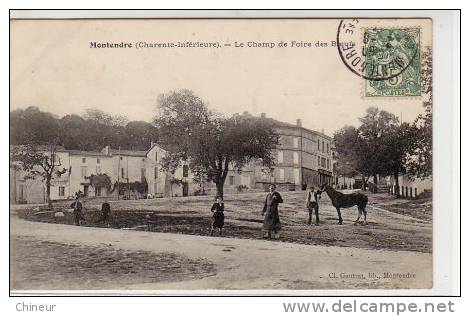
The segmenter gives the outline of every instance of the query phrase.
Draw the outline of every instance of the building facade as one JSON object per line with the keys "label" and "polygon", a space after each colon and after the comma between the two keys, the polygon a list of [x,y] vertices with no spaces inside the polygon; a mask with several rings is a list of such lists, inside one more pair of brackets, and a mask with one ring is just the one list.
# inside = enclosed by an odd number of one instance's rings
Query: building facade
{"label": "building facade", "polygon": [[[54,200],[70,199],[79,194],[86,197],[108,197],[128,199],[147,197],[182,196],[215,193],[215,185],[211,183],[196,184],[194,176],[186,163],[182,163],[174,174],[163,171],[161,163],[166,151],[153,142],[147,151],[123,150],[107,147],[95,152],[91,151],[67,150],[58,147],[56,154],[60,160],[60,169],[66,169],[65,173],[52,179],[50,198]],[[301,120],[297,120],[296,125],[274,120],[262,114],[260,118],[269,121],[280,136],[279,145],[274,151],[275,165],[268,170],[256,162],[250,163],[240,171],[232,169],[228,172],[225,184],[225,192],[229,193],[261,190],[265,191],[270,183],[275,183],[282,191],[306,189],[310,185],[318,186],[324,183],[332,184],[333,179],[332,138],[322,133],[302,127]],[[41,179],[31,179],[22,171],[10,170],[10,203],[44,203],[46,199],[46,187]],[[251,115],[246,112],[242,115]]]}
{"label": "building facade", "polygon": [[[302,122],[299,118],[294,124],[278,121],[267,117],[263,112],[259,118],[266,120],[274,127],[275,131],[280,137],[279,144],[273,153],[275,160],[275,165],[269,170],[267,170],[255,162],[247,166],[239,173],[233,170],[229,172],[225,185],[229,192],[236,188],[266,190],[270,183],[275,183],[279,189],[284,191],[305,189],[310,186],[319,186],[324,183],[333,184],[333,139],[323,133],[308,129],[302,126]],[[251,116],[249,113],[245,112],[241,115]]]}
{"label": "building facade", "polygon": [[[79,194],[85,197],[103,197],[133,199],[148,197],[181,196],[193,194],[197,187],[192,180],[192,176],[187,165],[183,163],[174,174],[163,172],[161,166],[161,159],[165,156],[165,151],[155,144],[151,144],[150,150],[144,151],[122,150],[106,147],[100,152],[57,149],[56,154],[60,162],[59,170],[66,169],[65,174],[54,176],[51,182],[50,200],[61,200],[70,199]],[[44,203],[46,199],[46,187],[41,178],[32,178],[24,171],[11,169],[10,174],[10,202],[14,204],[27,203]]]}

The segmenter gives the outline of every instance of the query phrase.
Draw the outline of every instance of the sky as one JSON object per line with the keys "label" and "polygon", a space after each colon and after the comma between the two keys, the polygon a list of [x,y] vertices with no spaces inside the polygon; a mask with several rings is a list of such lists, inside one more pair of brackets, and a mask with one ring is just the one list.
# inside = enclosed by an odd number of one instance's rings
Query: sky
{"label": "sky", "polygon": [[[191,89],[206,102],[210,108],[228,116],[246,111],[254,115],[265,113],[269,117],[294,124],[299,117],[304,127],[331,135],[345,125],[359,125],[358,118],[364,115],[368,107],[375,106],[395,114],[405,121],[411,121],[423,111],[421,98],[365,98],[362,92],[365,80],[354,74],[343,64],[336,48],[328,44],[335,40],[339,20],[170,20],[40,20],[17,20],[11,22],[11,43],[10,110],[34,106],[60,116],[73,113],[82,114],[86,108],[96,108],[112,114],[127,116],[131,120],[151,121],[156,112],[157,99],[160,94],[179,89]],[[221,48],[157,48],[135,49],[136,42],[163,43],[179,41],[222,42]],[[249,42],[277,44],[281,42],[326,42],[328,47],[282,48],[246,47]],[[422,45],[430,45],[430,21],[407,20],[406,24],[419,25],[422,30]],[[105,43],[133,43],[132,49],[115,48],[90,48],[90,42]],[[236,47],[235,42],[244,43],[245,47]],[[228,42],[232,46],[222,46]]]}

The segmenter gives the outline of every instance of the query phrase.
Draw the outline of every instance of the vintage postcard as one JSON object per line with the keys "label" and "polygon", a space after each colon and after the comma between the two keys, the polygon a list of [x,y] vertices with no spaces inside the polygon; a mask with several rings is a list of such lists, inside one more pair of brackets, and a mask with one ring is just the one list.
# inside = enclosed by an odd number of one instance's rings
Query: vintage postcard
{"label": "vintage postcard", "polygon": [[120,292],[157,293],[203,291],[260,291],[369,289],[431,289],[433,285],[433,59],[433,21],[428,18],[335,18],[151,19],[11,19],[10,24],[10,267],[10,293],[79,293]]}

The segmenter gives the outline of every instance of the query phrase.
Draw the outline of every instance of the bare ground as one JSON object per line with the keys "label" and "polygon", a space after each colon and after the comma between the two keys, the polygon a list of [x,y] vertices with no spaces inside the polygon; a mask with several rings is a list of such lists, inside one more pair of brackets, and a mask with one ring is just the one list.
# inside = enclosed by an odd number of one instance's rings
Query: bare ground
{"label": "bare ground", "polygon": [[[279,241],[313,245],[350,247],[372,249],[401,250],[430,253],[432,249],[432,210],[428,206],[431,200],[415,201],[400,200],[386,194],[369,195],[368,218],[368,225],[352,225],[357,213],[356,208],[342,210],[344,225],[337,225],[337,214],[325,193],[320,202],[320,226],[310,226],[306,224],[308,215],[304,205],[304,192],[283,192],[284,202],[280,207],[281,221],[284,227]],[[212,201],[212,197],[182,197],[176,198],[130,201],[111,201],[112,215],[109,224],[111,228],[196,235],[208,235],[211,221],[211,214],[209,210]],[[232,194],[225,199],[226,207],[224,237],[251,239],[260,239],[262,221],[261,210],[265,193]],[[72,211],[65,205],[55,205],[55,211],[63,211],[66,216],[57,220],[52,212],[40,212],[24,209],[17,211],[20,217],[28,220],[55,223],[73,224]],[[98,223],[100,206],[86,201],[85,208],[86,226],[108,227],[108,224]]]}
{"label": "bare ground", "polygon": [[10,288],[17,290],[74,290],[87,289],[94,290],[113,289],[136,283],[152,282],[178,282],[215,275],[215,265],[204,258],[190,258],[170,252],[157,253],[139,250],[132,251],[120,249],[107,245],[90,246],[41,240],[25,236],[15,236],[10,240],[11,280]]}
{"label": "bare ground", "polygon": [[[72,213],[66,204],[57,203],[53,212],[27,207],[11,207],[11,289],[16,291],[27,290],[96,290],[100,289],[150,291],[227,289],[231,290],[276,289],[359,289],[430,288],[432,284],[432,210],[420,211],[429,201],[410,201],[397,199],[385,194],[369,195],[368,217],[369,225],[353,225],[357,212],[355,208],[343,210],[344,225],[337,225],[337,214],[326,194],[320,202],[321,226],[307,226],[307,212],[304,205],[304,192],[283,192],[284,202],[280,208],[283,230],[279,241],[261,241],[263,193],[228,195],[225,199],[226,204],[224,237],[209,237],[212,197],[197,197],[128,201],[110,201],[112,213],[109,225],[98,222],[100,206],[92,201],[85,202],[86,227],[72,227]],[[413,273],[413,278],[369,278],[369,273],[380,275],[386,273]],[[63,211],[66,217],[56,219],[53,214],[58,211]]]}

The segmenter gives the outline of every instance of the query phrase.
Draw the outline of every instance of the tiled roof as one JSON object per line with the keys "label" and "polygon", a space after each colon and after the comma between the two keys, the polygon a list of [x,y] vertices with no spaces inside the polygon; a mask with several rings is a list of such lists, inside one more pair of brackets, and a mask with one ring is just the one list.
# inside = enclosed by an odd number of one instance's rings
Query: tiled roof
{"label": "tiled roof", "polygon": [[71,155],[87,156],[91,156],[108,157],[111,155],[106,155],[106,154],[102,152],[92,151],[73,150],[65,150]]}
{"label": "tiled roof", "polygon": [[[243,113],[245,114],[240,115],[241,117],[245,116],[258,118],[273,125],[275,127],[279,127],[294,128],[298,129],[299,127],[295,124],[293,124],[281,121],[268,117],[257,117],[252,115],[248,113]],[[303,127],[300,127],[303,130],[307,132],[313,133],[327,138],[331,139],[331,137],[323,133]]]}
{"label": "tiled roof", "polygon": [[114,149],[110,148],[109,150],[110,154],[114,155],[129,156],[146,157],[148,152],[148,151],[127,150],[124,150]]}

